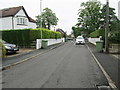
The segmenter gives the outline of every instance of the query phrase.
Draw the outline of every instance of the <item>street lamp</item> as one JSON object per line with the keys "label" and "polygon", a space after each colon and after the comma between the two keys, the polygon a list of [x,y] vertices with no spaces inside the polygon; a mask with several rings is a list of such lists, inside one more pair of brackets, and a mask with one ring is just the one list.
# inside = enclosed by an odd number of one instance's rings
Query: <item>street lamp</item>
{"label": "street lamp", "polygon": [[[42,15],[42,0],[40,0],[40,16]],[[40,28],[42,28],[42,17],[40,17],[40,23]],[[42,29],[41,31],[41,41],[42,39]]]}
{"label": "street lamp", "polygon": [[105,52],[108,53],[109,51],[108,36],[109,26],[109,0],[107,0],[106,3],[106,22],[105,35]]}

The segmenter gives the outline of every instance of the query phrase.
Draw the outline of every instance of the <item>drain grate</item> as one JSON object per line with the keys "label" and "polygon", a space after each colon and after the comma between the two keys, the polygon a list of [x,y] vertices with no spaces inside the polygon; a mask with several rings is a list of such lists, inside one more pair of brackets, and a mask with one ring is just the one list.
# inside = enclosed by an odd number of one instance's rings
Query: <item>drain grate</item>
{"label": "drain grate", "polygon": [[109,87],[111,86],[101,85],[96,85],[97,89],[98,90],[113,90]]}

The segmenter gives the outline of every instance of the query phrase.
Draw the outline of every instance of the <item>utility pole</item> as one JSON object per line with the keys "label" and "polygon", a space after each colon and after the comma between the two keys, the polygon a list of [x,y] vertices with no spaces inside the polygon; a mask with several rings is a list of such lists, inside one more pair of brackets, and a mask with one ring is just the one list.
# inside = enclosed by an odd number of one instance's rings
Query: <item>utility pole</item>
{"label": "utility pole", "polygon": [[109,49],[108,38],[109,24],[109,0],[107,0],[106,5],[106,21],[105,34],[105,52],[108,53],[109,53]]}
{"label": "utility pole", "polygon": [[[40,0],[40,16],[42,15],[42,0]],[[42,28],[42,17],[40,17],[40,23],[40,28]],[[42,29],[41,31],[41,41],[42,39]]]}

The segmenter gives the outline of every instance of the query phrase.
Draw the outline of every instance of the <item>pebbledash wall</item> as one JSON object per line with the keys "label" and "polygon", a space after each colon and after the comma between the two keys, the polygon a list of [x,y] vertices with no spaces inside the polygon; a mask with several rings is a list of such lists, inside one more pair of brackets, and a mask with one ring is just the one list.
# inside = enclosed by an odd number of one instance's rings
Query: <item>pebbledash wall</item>
{"label": "pebbledash wall", "polygon": [[[0,18],[1,23],[0,28],[0,30],[5,30],[16,29],[20,29],[31,28],[35,29],[37,27],[36,24],[37,23],[30,22],[24,12],[22,8],[15,16],[12,16]],[[27,23],[25,24],[27,25],[19,25],[18,22],[18,17],[24,17],[25,18]]]}
{"label": "pebbledash wall", "polygon": [[8,29],[12,29],[13,25],[12,24],[12,17],[6,17],[4,18],[0,18],[1,23],[0,28],[0,30],[6,29],[4,30]]}

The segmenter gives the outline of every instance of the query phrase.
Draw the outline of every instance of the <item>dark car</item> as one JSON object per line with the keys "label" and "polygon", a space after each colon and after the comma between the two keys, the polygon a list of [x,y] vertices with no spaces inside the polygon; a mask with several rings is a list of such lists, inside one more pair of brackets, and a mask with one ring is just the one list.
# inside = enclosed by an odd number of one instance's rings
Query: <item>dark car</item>
{"label": "dark car", "polygon": [[13,44],[7,43],[7,42],[3,40],[4,41],[2,41],[6,50],[6,53],[15,53],[20,50],[19,49],[15,44]]}

